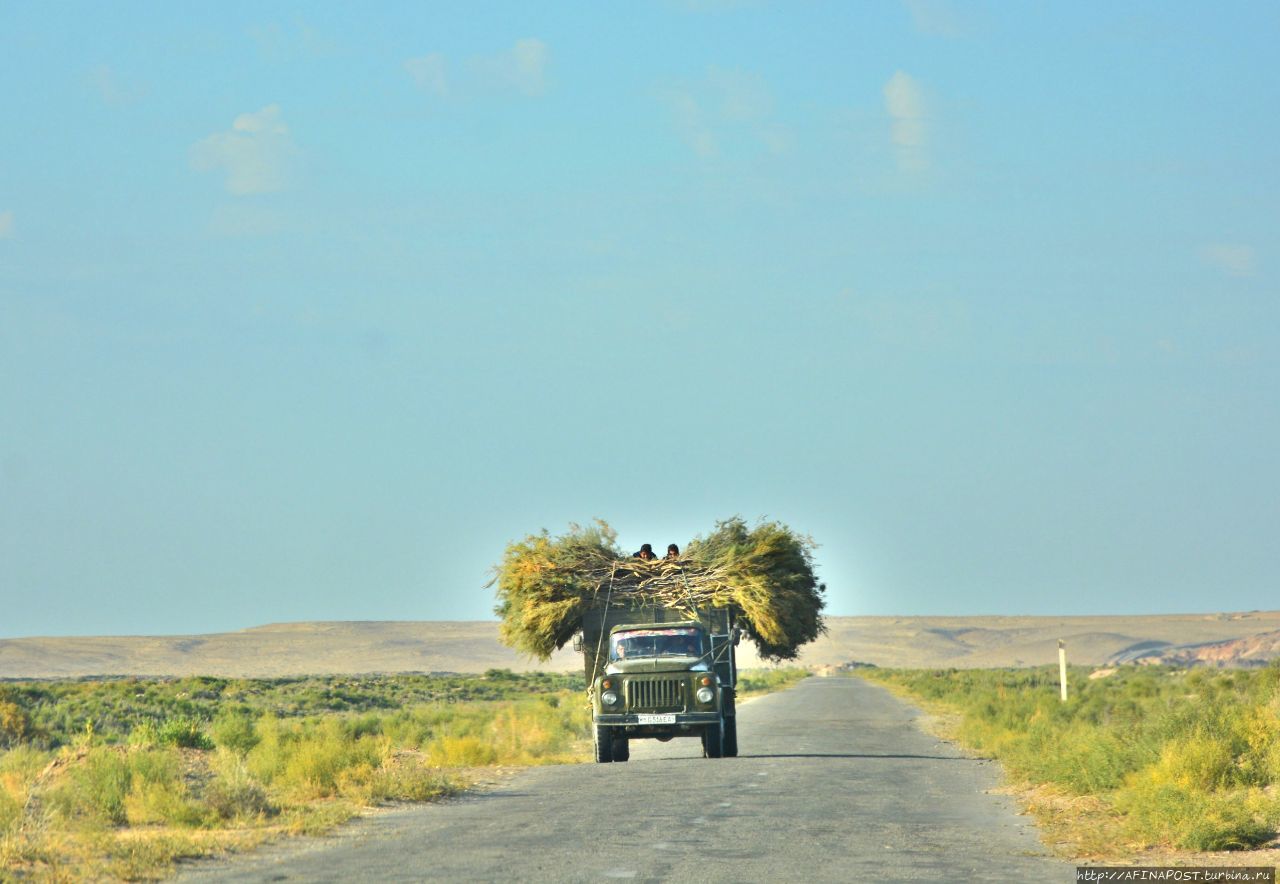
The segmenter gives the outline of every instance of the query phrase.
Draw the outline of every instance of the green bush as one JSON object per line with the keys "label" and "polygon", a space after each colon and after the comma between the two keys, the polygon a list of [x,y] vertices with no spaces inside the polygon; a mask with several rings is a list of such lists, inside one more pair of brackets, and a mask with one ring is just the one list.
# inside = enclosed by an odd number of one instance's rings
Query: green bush
{"label": "green bush", "polygon": [[217,746],[226,748],[242,754],[246,753],[255,747],[260,740],[255,728],[254,716],[246,712],[234,711],[219,716],[213,723],[211,729],[213,741]]}
{"label": "green bush", "polygon": [[9,833],[12,828],[16,827],[23,814],[23,804],[18,797],[5,788],[0,788],[0,839]]}
{"label": "green bush", "polygon": [[159,745],[159,736],[158,727],[154,721],[143,721],[134,726],[128,734],[128,745],[143,748],[150,748]]}
{"label": "green bush", "polygon": [[202,724],[196,719],[184,716],[167,719],[158,727],[156,733],[157,741],[160,745],[198,749],[214,749],[214,744],[204,732]]}
{"label": "green bush", "polygon": [[66,781],[52,796],[54,806],[67,815],[78,816],[91,815],[115,826],[127,822],[125,802],[132,785],[132,769],[127,758],[119,751],[104,746],[89,751],[81,763],[73,766]]}
{"label": "green bush", "polygon": [[422,764],[403,765],[385,765],[377,771],[369,785],[368,800],[373,801],[395,800],[404,801],[428,801],[460,792],[460,786],[446,774]]}
{"label": "green bush", "polygon": [[492,744],[478,736],[454,736],[444,735],[434,740],[427,748],[427,754],[431,763],[438,766],[455,767],[483,766],[495,763],[498,757],[498,751]]}
{"label": "green bush", "polygon": [[1116,793],[1113,805],[1123,814],[1123,830],[1127,839],[1141,846],[1171,844],[1188,850],[1207,851],[1239,850],[1257,847],[1269,842],[1274,835],[1278,820],[1274,802],[1258,791],[1213,792],[1174,783],[1160,782],[1157,776],[1136,777],[1132,786]]}
{"label": "green bush", "polygon": [[204,799],[210,810],[220,818],[225,820],[254,818],[274,815],[278,810],[270,801],[264,787],[251,776],[242,757],[229,750],[220,750],[217,761],[217,775],[206,785]]}
{"label": "green bush", "polygon": [[213,818],[207,805],[192,796],[182,779],[160,782],[136,779],[124,803],[127,821],[133,825],[160,823],[188,827],[198,827],[210,824]]}
{"label": "green bush", "polygon": [[5,694],[0,694],[0,749],[11,747],[29,739],[32,734],[32,729],[29,715],[15,702],[7,698]]}

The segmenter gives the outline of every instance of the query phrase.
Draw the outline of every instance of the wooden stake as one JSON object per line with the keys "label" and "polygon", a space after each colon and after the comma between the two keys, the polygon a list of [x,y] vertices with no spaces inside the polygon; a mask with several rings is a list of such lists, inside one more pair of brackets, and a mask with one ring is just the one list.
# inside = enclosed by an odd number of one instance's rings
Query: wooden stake
{"label": "wooden stake", "polygon": [[1059,659],[1060,679],[1060,687],[1061,701],[1066,702],[1068,698],[1066,659],[1065,641],[1059,639],[1058,644]]}

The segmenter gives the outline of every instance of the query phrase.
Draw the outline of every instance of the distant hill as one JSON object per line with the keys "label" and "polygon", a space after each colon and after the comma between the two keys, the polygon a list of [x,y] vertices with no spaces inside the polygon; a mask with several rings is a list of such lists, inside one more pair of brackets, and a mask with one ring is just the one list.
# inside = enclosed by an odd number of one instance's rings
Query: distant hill
{"label": "distant hill", "polygon": [[1202,666],[1243,668],[1264,666],[1280,658],[1280,631],[1271,631],[1227,640],[1178,645],[1161,643],[1153,643],[1128,649],[1113,656],[1110,662],[1119,663],[1159,664],[1183,666]]}
{"label": "distant hill", "polygon": [[[43,637],[0,639],[0,679],[111,675],[218,675],[232,677],[270,677],[307,674],[374,672],[477,672],[492,668],[565,671],[578,668],[581,658],[568,648],[542,664],[523,658],[499,642],[496,621],[356,621],[272,624],[234,632],[184,636]],[[828,617],[829,634],[807,647],[799,662],[816,667],[856,661],[891,667],[965,668],[1034,665],[1056,662],[1058,638],[1066,641],[1070,663],[1099,665],[1120,660],[1168,661],[1217,665],[1251,665],[1280,656],[1280,612],[1078,617]],[[740,658],[744,666],[760,665],[748,642],[742,642]]]}

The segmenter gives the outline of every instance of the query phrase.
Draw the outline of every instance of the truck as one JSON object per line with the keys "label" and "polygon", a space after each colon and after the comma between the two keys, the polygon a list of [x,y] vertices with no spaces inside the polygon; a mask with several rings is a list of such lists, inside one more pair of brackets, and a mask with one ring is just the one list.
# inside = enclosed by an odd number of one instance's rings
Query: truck
{"label": "truck", "polygon": [[735,609],[726,607],[677,610],[637,600],[620,600],[615,595],[610,602],[593,607],[583,616],[580,640],[594,729],[594,756],[598,763],[627,762],[632,739],[654,739],[664,742],[677,738],[700,738],[705,758],[737,757],[738,751],[735,700],[737,685],[736,648],[744,631],[737,627]]}

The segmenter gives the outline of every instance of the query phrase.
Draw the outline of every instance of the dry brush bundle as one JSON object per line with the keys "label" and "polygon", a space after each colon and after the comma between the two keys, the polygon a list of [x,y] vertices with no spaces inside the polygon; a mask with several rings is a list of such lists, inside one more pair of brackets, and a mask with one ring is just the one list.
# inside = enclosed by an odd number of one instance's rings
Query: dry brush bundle
{"label": "dry brush bundle", "polygon": [[598,604],[629,605],[637,600],[683,611],[711,607],[732,607],[764,659],[794,659],[802,646],[823,633],[824,586],[814,576],[812,553],[815,543],[777,522],[763,522],[751,529],[738,517],[719,523],[713,533],[690,541],[682,558],[649,562],[625,556],[616,546],[616,533],[601,520],[588,527],[574,526],[557,538],[544,531],[509,544],[490,584],[496,587],[502,639],[506,644],[544,660],[576,635],[586,612]]}

